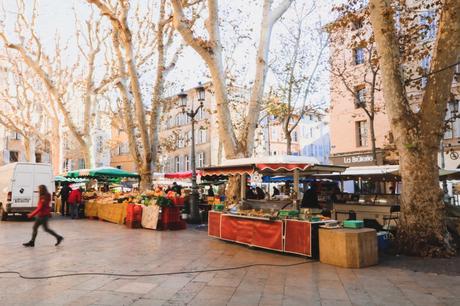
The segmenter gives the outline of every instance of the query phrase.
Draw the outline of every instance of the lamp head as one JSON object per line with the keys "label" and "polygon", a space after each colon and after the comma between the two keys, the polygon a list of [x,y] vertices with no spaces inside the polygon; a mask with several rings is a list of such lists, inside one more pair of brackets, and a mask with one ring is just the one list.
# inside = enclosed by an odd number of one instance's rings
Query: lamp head
{"label": "lamp head", "polygon": [[205,99],[205,90],[204,86],[202,86],[201,82],[199,82],[197,87],[195,89],[198,97],[198,101],[200,101],[202,103]]}
{"label": "lamp head", "polygon": [[187,105],[187,93],[184,92],[184,89],[182,89],[180,93],[178,95],[179,100],[180,104],[180,108],[181,106],[184,110]]}

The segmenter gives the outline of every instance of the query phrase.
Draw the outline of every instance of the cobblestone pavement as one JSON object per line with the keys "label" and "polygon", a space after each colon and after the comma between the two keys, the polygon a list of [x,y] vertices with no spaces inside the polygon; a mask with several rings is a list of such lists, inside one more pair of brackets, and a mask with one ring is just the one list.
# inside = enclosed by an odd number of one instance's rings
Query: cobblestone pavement
{"label": "cobblestone pavement", "polygon": [[[420,272],[391,267],[384,264],[366,269],[344,269],[313,262],[293,267],[255,267],[238,270],[136,278],[97,276],[80,276],[42,280],[25,280],[13,275],[0,274],[0,305],[234,305],[460,305],[460,276]],[[24,221],[0,222],[0,270],[15,270],[27,275],[43,275],[78,272],[105,272],[130,273],[179,271],[216,268],[255,263],[283,264],[301,262],[303,258],[258,250],[209,238],[205,232],[194,229],[163,232],[139,229],[135,230],[122,226],[94,220],[66,220],[54,217],[49,226],[66,237],[60,247],[54,247],[54,238],[40,230],[35,248],[24,248],[20,243],[28,241],[33,223]]]}

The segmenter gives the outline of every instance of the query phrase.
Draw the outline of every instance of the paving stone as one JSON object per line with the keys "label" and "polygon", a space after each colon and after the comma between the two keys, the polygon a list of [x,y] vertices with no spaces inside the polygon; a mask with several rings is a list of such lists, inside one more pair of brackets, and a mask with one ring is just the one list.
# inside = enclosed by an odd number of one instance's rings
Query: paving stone
{"label": "paving stone", "polygon": [[[66,305],[75,306],[98,305],[197,305],[201,306],[226,305],[263,305],[267,306],[328,305],[460,305],[460,276],[418,272],[383,265],[361,269],[344,269],[313,262],[304,265],[286,268],[269,266],[225,271],[129,278],[105,276],[83,276],[44,280],[24,280],[12,275],[0,275],[0,305],[43,306]],[[89,220],[77,220],[73,222],[60,218],[53,218],[51,227],[66,237],[63,245],[57,248],[53,246],[53,239],[40,232],[36,247],[32,249],[25,249],[21,245],[25,237],[29,237],[32,224],[28,222],[0,222],[0,270],[18,270],[28,275],[51,275],[71,272],[154,273],[200,269],[232,267],[254,263],[285,264],[299,262],[299,258],[250,248],[209,238],[206,233],[191,229],[182,231],[170,231],[130,230],[123,226]]]}
{"label": "paving stone", "polygon": [[136,282],[129,282],[115,291],[120,292],[122,292],[138,294],[145,294],[152,290],[152,289],[157,286],[155,284]]}

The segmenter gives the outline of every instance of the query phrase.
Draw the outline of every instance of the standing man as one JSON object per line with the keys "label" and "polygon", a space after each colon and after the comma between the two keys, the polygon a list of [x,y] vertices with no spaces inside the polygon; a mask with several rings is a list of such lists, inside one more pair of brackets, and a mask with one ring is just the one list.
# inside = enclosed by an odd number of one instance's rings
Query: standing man
{"label": "standing man", "polygon": [[173,185],[171,189],[179,195],[181,195],[182,186],[178,184],[175,182],[173,182]]}
{"label": "standing man", "polygon": [[79,208],[81,201],[81,196],[82,194],[80,189],[79,188],[75,188],[77,189],[72,190],[69,196],[68,201],[70,206],[71,216],[72,219],[78,219],[79,215]]}
{"label": "standing man", "polygon": [[61,197],[61,215],[64,216],[64,214],[68,216],[69,214],[68,200],[70,192],[71,192],[71,188],[69,187],[69,183],[64,183],[64,185],[60,191],[58,195],[59,196]]}

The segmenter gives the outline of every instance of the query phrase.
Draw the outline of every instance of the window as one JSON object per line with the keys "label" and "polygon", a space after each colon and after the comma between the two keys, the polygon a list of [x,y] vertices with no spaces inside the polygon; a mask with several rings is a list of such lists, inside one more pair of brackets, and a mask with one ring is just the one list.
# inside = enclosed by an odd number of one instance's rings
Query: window
{"label": "window", "polygon": [[313,138],[313,128],[310,128],[310,132],[309,130],[310,134],[310,138]]}
{"label": "window", "polygon": [[42,161],[42,154],[40,153],[35,153],[35,162],[37,163],[41,163]]}
{"label": "window", "polygon": [[[447,129],[444,136],[444,139],[452,138],[456,138],[460,137],[460,120],[456,117],[458,114],[458,109],[460,101],[459,100],[455,100],[453,101],[449,101],[448,104],[448,110],[446,114],[446,119],[451,118],[455,118],[455,121],[450,124],[450,128]],[[457,113],[454,112],[455,109],[457,109]]]}
{"label": "window", "polygon": [[203,168],[205,163],[205,156],[204,152],[200,152],[198,155],[198,166],[199,168]]}
{"label": "window", "polygon": [[19,160],[19,155],[18,151],[10,151],[9,154],[9,161],[12,162],[18,162]]}
{"label": "window", "polygon": [[103,153],[103,137],[101,136],[97,136],[96,139],[96,149],[97,153]]}
{"label": "window", "polygon": [[116,168],[118,169],[122,169],[122,166],[121,165],[117,165]]}
{"label": "window", "polygon": [[129,152],[129,146],[128,142],[126,142],[122,143],[119,147],[119,155],[128,154]]}
{"label": "window", "polygon": [[272,140],[276,140],[277,136],[277,132],[276,128],[272,128]]}
{"label": "window", "polygon": [[293,133],[293,141],[296,142],[298,141],[297,133],[295,130]]}
{"label": "window", "polygon": [[367,121],[357,121],[356,124],[357,145],[359,147],[366,147],[368,143],[368,132]]}
{"label": "window", "polygon": [[364,49],[362,48],[355,48],[353,52],[354,54],[354,59],[355,65],[363,64],[365,60]]}
{"label": "window", "polygon": [[184,157],[185,171],[190,171],[191,169],[190,159],[189,155],[185,155]]}
{"label": "window", "polygon": [[84,169],[85,167],[85,160],[83,159],[79,159],[78,162],[78,169]]}
{"label": "window", "polygon": [[20,134],[16,132],[12,132],[11,135],[11,139],[14,140],[21,140],[21,136]]}
{"label": "window", "polygon": [[198,133],[198,139],[197,143],[199,144],[202,144],[207,142],[207,130],[201,129],[200,129]]}
{"label": "window", "polygon": [[189,130],[186,135],[185,144],[185,146],[187,146],[191,145],[192,132],[193,131]]}
{"label": "window", "polygon": [[180,172],[180,160],[179,156],[177,156],[174,158],[175,162],[175,172]]}
{"label": "window", "polygon": [[180,124],[180,114],[179,114],[175,116],[175,126],[179,126]]}
{"label": "window", "polygon": [[364,107],[366,103],[366,91],[365,86],[361,85],[356,87],[355,88],[356,95],[355,98],[355,108],[357,108]]}
{"label": "window", "polygon": [[202,120],[204,116],[203,117],[204,113],[203,108],[204,107],[199,108],[197,115],[197,119],[195,120]]}

